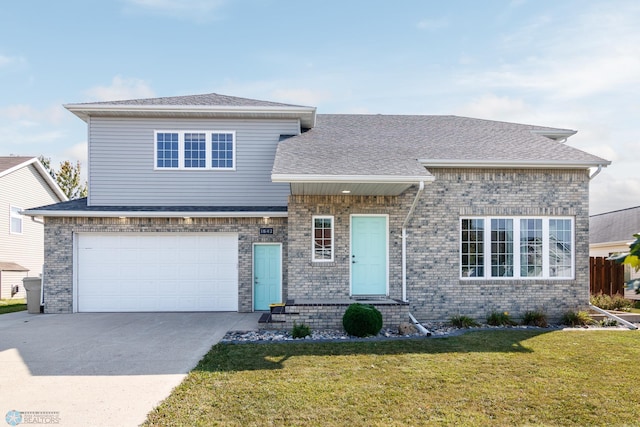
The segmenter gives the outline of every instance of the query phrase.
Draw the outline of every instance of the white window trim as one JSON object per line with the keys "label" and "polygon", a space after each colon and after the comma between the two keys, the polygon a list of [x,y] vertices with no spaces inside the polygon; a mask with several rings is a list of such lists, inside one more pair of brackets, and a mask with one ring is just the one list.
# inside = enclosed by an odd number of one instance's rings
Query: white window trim
{"label": "white window trim", "polygon": [[[10,209],[9,230],[10,234],[13,234],[20,235],[24,233],[24,216],[19,213],[23,209],[21,208],[16,206],[10,205]],[[14,218],[19,219],[21,224],[21,231],[14,231],[13,226],[13,220]],[[14,210],[18,210],[15,213]]]}
{"label": "white window trim", "polygon": [[[159,171],[173,171],[177,170],[200,171],[236,171],[236,132],[229,130],[154,130],[153,146],[154,154],[154,158],[153,169]],[[184,167],[184,136],[189,133],[205,133],[205,167]],[[158,167],[158,160],[157,137],[159,133],[178,133],[178,167]],[[232,161],[233,167],[211,167],[212,159],[212,134],[232,134]]]}
{"label": "white window trim", "polygon": [[[335,233],[334,231],[335,225],[335,221],[334,216],[330,215],[313,215],[311,227],[312,227],[311,238],[312,262],[334,262]],[[315,244],[315,219],[331,219],[331,245],[330,249],[331,253],[331,259],[316,259]]]}
{"label": "white window trim", "polygon": [[[576,255],[575,240],[575,217],[559,216],[498,216],[468,216],[460,217],[459,222],[459,233],[458,240],[459,262],[458,271],[460,280],[470,281],[479,280],[485,281],[490,280],[508,281],[511,280],[575,280],[575,259]],[[513,219],[513,240],[514,262],[513,264],[514,276],[510,277],[496,276],[491,276],[491,219]],[[542,257],[543,261],[542,270],[542,276],[520,276],[520,269],[521,265],[520,256],[520,219],[542,219],[543,246],[542,251]],[[484,220],[484,231],[483,235],[484,249],[484,276],[466,277],[462,275],[462,221],[469,219],[480,219]],[[560,220],[570,220],[571,224],[571,272],[570,276],[550,276],[549,247],[549,219]]]}

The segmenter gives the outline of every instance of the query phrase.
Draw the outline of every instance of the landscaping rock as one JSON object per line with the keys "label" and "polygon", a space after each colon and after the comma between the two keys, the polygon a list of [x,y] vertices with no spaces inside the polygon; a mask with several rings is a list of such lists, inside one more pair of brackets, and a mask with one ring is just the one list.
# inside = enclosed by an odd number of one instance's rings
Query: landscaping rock
{"label": "landscaping rock", "polygon": [[417,328],[412,324],[408,322],[403,322],[399,325],[398,329],[398,333],[403,336],[417,333]]}

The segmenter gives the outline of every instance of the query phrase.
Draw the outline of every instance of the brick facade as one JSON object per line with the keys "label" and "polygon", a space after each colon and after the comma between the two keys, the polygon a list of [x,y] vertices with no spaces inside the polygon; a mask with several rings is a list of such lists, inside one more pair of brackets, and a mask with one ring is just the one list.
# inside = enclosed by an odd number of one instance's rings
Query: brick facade
{"label": "brick facade", "polygon": [[[586,307],[589,298],[588,275],[588,170],[429,169],[437,180],[426,184],[407,227],[407,296],[410,312],[419,320],[446,320],[455,315],[467,315],[483,321],[490,311],[507,311],[517,318],[527,310],[543,310],[553,320],[567,311]],[[350,219],[352,214],[382,214],[388,217],[389,277],[388,296],[399,301],[402,297],[402,247],[401,228],[417,192],[415,186],[398,196],[289,196],[288,218],[270,218],[268,226],[274,228],[274,235],[259,235],[259,227],[265,226],[262,218],[107,218],[67,218],[47,217],[45,229],[45,313],[67,313],[72,311],[73,267],[73,234],[85,232],[233,232],[239,234],[239,312],[252,311],[252,244],[256,242],[279,242],[283,244],[283,300],[343,300],[350,297]],[[496,216],[562,216],[574,218],[575,248],[575,280],[461,280],[459,264],[460,250],[460,217],[473,215]],[[311,261],[313,215],[334,215],[334,261],[320,263]],[[306,323],[314,325],[313,308],[304,308]]]}
{"label": "brick facade", "polygon": [[[239,284],[238,306],[240,312],[251,312],[253,308],[252,249],[254,243],[282,243],[283,295],[287,294],[287,218],[269,218],[266,226],[263,218],[122,218],[69,218],[47,217],[45,224],[45,246],[44,289],[45,313],[71,313],[73,308],[73,233],[119,232],[130,233],[174,232],[179,233],[197,232],[202,233],[230,232],[239,234],[238,251],[238,272]],[[258,234],[260,227],[273,227],[273,234],[265,235]]]}
{"label": "brick facade", "polygon": [[[517,318],[528,310],[543,310],[552,319],[557,319],[566,311],[585,307],[589,299],[588,276],[588,170],[510,170],[428,169],[436,178],[435,182],[427,183],[407,228],[407,296],[412,314],[420,320],[446,320],[455,314],[467,315],[483,321],[490,311],[507,311]],[[389,297],[401,299],[402,284],[401,247],[401,227],[417,191],[415,187],[396,197],[354,196],[291,196],[289,200],[289,298],[344,298],[349,296],[349,218],[351,214],[389,214]],[[567,216],[575,218],[575,280],[460,280],[459,275],[459,231],[460,217],[469,215],[540,216]],[[311,215],[335,215],[335,261],[331,263],[311,263]]]}

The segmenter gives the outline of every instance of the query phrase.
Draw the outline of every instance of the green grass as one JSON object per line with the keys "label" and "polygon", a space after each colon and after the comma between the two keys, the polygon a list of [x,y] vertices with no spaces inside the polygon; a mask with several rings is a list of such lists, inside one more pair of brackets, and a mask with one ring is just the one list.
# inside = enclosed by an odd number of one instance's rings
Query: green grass
{"label": "green grass", "polygon": [[26,310],[27,308],[26,299],[17,299],[13,300],[3,299],[0,302],[0,314],[4,314],[14,312]]}
{"label": "green grass", "polygon": [[557,425],[570,426],[599,425],[640,425],[640,409],[637,392],[640,376],[640,332],[499,330],[471,332],[461,336],[438,339],[328,343],[216,345],[161,405],[149,414],[145,425],[230,425],[234,426],[295,425],[403,426],[408,425]]}

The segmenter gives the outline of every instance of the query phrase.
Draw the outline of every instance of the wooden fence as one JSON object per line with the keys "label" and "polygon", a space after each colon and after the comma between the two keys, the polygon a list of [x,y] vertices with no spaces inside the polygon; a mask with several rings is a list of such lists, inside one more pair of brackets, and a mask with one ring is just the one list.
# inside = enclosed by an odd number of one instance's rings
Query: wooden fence
{"label": "wooden fence", "polygon": [[616,294],[624,295],[625,284],[624,277],[624,265],[618,263],[607,259],[603,257],[590,257],[590,292],[592,295],[601,293],[612,296]]}

